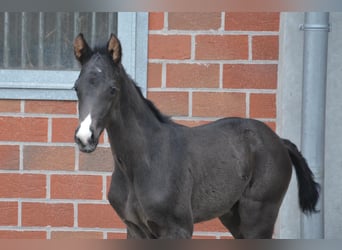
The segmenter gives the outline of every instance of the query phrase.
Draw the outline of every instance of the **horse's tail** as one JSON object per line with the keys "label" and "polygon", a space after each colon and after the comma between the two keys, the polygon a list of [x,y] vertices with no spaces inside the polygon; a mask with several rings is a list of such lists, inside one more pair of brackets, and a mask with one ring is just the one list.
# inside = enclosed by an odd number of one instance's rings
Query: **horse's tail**
{"label": "horse's tail", "polygon": [[288,151],[292,162],[295,168],[297,177],[299,196],[299,202],[301,209],[305,214],[309,214],[313,212],[317,212],[316,208],[315,208],[319,197],[320,185],[314,181],[314,176],[307,163],[305,159],[294,144],[290,141],[283,138],[282,140]]}

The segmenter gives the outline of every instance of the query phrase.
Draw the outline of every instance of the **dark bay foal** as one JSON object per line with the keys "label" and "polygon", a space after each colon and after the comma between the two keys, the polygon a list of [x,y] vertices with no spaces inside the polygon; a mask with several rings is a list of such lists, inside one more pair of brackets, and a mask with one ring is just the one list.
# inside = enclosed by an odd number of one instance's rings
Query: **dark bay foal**
{"label": "dark bay foal", "polygon": [[313,175],[304,159],[293,143],[280,138],[269,128],[257,120],[238,118],[227,118],[202,126],[191,128],[176,124],[159,112],[152,102],[144,98],[140,90],[127,74],[121,63],[121,46],[119,40],[112,34],[106,46],[92,49],[87,45],[82,33],[74,40],[74,53],[82,67],[79,77],[74,85],[78,98],[80,124],[75,133],[75,140],[81,151],[89,153],[95,150],[100,136],[104,129],[107,130],[115,163],[115,167],[108,196],[111,205],[126,225],[129,238],[191,238],[193,230],[193,224],[218,217],[235,238],[271,238],[279,209],[290,180],[293,163],[297,175],[299,190],[299,204],[304,213],[313,213],[319,195],[318,184],[314,182]]}

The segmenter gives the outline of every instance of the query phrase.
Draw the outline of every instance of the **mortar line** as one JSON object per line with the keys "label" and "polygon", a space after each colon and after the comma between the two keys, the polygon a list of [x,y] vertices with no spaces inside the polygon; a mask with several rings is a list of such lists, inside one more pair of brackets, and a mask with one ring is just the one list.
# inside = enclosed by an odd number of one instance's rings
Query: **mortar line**
{"label": "mortar line", "polygon": [[168,86],[166,86],[167,70],[167,64],[166,62],[162,62],[162,77],[161,88],[164,89]]}
{"label": "mortar line", "polygon": [[221,88],[223,89],[217,88],[170,88],[172,87],[164,89],[160,88],[149,88],[148,91],[153,92],[186,92],[190,91],[197,92],[212,92],[223,93],[221,92],[228,93],[244,93],[248,92],[252,93],[269,94],[275,94],[277,90],[275,89],[229,89]]}
{"label": "mortar line", "polygon": [[[91,175],[95,176],[110,175],[112,174],[112,170],[107,172],[103,171],[97,171],[99,172],[93,171],[88,171],[84,170],[80,171],[57,170],[46,170],[42,169],[44,170],[24,170],[20,171],[16,170],[0,170],[0,174],[25,174],[36,175],[34,174],[40,175],[44,174],[44,175],[48,174],[53,175]],[[0,199],[1,201],[1,197]]]}
{"label": "mortar line", "polygon": [[225,31],[225,12],[221,12],[221,26],[219,30],[219,31],[223,31],[221,32]]}
{"label": "mortar line", "polygon": [[51,239],[51,227],[47,227],[46,231],[47,239]]}
{"label": "mortar line", "polygon": [[46,174],[46,199],[51,199],[51,174]]}
{"label": "mortar line", "polygon": [[9,112],[0,112],[0,116],[5,117],[12,117],[29,118],[77,118],[77,116],[76,115],[64,114],[47,114],[33,113]]}
{"label": "mortar line", "polygon": [[164,14],[164,26],[162,31],[167,32],[168,32],[168,12],[163,12]]}
{"label": "mortar line", "polygon": [[195,60],[196,54],[196,35],[194,34],[195,35],[191,35],[191,49],[190,60]]}
{"label": "mortar line", "polygon": [[19,172],[22,172],[24,169],[24,146],[23,144],[19,144]]}
{"label": "mortar line", "polygon": [[52,118],[50,117],[48,117],[48,135],[47,142],[50,143],[52,142]]}
{"label": "mortar line", "polygon": [[223,63],[220,63],[219,66],[219,89],[221,89],[222,91],[223,87]]}
{"label": "mortar line", "polygon": [[14,226],[0,226],[0,231],[4,230],[8,230],[29,231],[48,231],[46,230],[55,231],[78,232],[96,232],[117,233],[126,233],[126,229],[120,228],[116,228],[110,229],[112,228],[108,228],[88,227],[90,228],[84,227],[76,227],[78,228],[73,227],[69,227],[47,226],[26,226],[22,227]]}
{"label": "mortar line", "polygon": [[108,201],[106,200],[95,200],[75,199],[46,199],[45,197],[43,198],[0,198],[0,201],[3,202],[18,202],[20,201],[22,203],[36,203],[55,204],[82,204],[101,205],[110,205]]}
{"label": "mortar line", "polygon": [[[69,142],[71,143],[67,143],[51,142],[52,143],[44,142],[32,142],[14,141],[0,141],[0,145],[14,145],[33,146],[44,146],[63,147],[74,147],[75,145],[75,143]],[[105,148],[109,148],[110,146],[110,144],[109,144],[102,143],[98,145],[98,147]]]}
{"label": "mortar line", "polygon": [[20,105],[20,111],[21,113],[25,113],[25,100],[21,100]]}
{"label": "mortar line", "polygon": [[107,200],[107,194],[109,190],[107,190],[107,177],[108,176],[104,175],[102,177],[102,198],[103,200]]}
{"label": "mortar line", "polygon": [[173,64],[220,64],[218,63],[229,64],[267,64],[265,65],[273,64],[277,65],[278,64],[278,60],[256,60],[244,59],[226,60],[220,59],[216,60],[212,59],[195,59],[197,60],[189,59],[183,59],[185,60],[177,59],[149,59],[148,62],[151,63],[160,64],[164,63]]}
{"label": "mortar line", "polygon": [[246,118],[250,118],[250,92],[247,92],[246,95]]}
{"label": "mortar line", "polygon": [[167,26],[165,29],[161,30],[151,30],[150,29],[149,34],[154,35],[211,35],[216,36],[225,35],[229,35],[233,36],[238,35],[249,35],[270,36],[274,36],[279,35],[279,31],[243,31],[218,29],[216,30],[169,30],[168,27],[168,23],[166,20],[167,24]]}
{"label": "mortar line", "polygon": [[20,198],[18,201],[18,227],[21,227],[22,225],[22,203]]}
{"label": "mortar line", "polygon": [[78,205],[75,201],[73,204],[74,208],[73,206],[74,210],[74,227],[77,228],[78,228]]}
{"label": "mortar line", "polygon": [[252,45],[252,36],[250,35],[248,35],[248,60],[251,61],[253,60],[253,56]]}

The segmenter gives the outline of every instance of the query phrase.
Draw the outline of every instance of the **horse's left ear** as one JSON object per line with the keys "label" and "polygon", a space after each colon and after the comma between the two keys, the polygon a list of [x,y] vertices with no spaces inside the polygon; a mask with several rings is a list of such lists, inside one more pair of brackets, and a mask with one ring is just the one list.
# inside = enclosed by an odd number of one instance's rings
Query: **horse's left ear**
{"label": "horse's left ear", "polygon": [[81,33],[75,38],[74,43],[74,54],[77,60],[83,65],[91,56],[92,51],[85,40],[83,34]]}
{"label": "horse's left ear", "polygon": [[121,50],[121,46],[120,42],[117,37],[113,34],[111,34],[111,36],[108,42],[108,43],[107,47],[109,52],[112,57],[113,61],[116,63],[120,63],[121,61],[121,57],[122,53]]}

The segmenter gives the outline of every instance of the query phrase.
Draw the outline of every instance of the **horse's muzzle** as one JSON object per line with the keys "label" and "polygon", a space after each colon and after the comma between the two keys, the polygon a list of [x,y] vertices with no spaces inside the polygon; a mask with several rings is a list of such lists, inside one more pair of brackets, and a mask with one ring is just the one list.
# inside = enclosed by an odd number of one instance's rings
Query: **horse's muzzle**
{"label": "horse's muzzle", "polygon": [[92,130],[91,135],[91,136],[85,140],[83,137],[82,139],[78,136],[78,132],[79,128],[77,128],[75,132],[75,134],[74,139],[80,150],[81,151],[86,153],[90,153],[94,151],[96,148],[98,143],[98,139],[94,137],[94,134]]}

